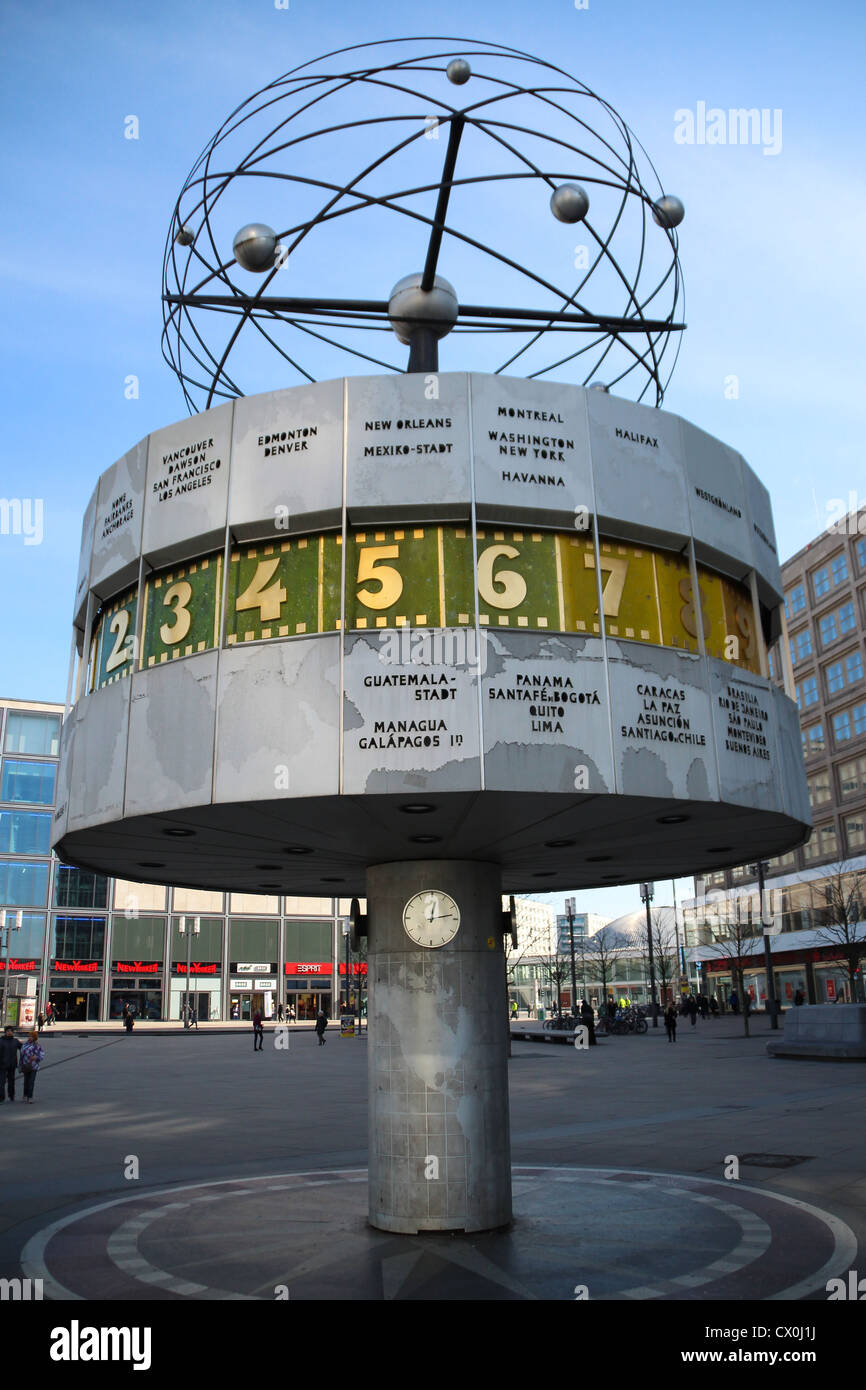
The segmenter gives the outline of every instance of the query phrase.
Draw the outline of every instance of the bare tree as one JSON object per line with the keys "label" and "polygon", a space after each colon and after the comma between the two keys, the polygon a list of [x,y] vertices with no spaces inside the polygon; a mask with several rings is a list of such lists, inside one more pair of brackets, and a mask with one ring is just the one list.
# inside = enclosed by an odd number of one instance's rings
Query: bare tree
{"label": "bare tree", "polygon": [[851,1000],[857,1001],[860,993],[857,975],[860,960],[866,953],[866,927],[863,922],[866,899],[866,873],[854,870],[848,861],[840,861],[830,866],[827,875],[814,885],[820,902],[820,913],[824,921],[816,930],[821,942],[838,949],[839,958],[844,961],[848,975]]}
{"label": "bare tree", "polygon": [[749,999],[745,991],[743,970],[745,957],[752,955],[751,947],[756,940],[755,929],[752,923],[748,899],[727,898],[723,905],[724,911],[715,921],[698,924],[708,930],[718,955],[728,963],[736,983],[736,989],[742,1008],[745,1036],[750,1036],[749,1015]]}
{"label": "bare tree", "polygon": [[615,963],[622,959],[629,949],[629,943],[609,927],[604,927],[586,940],[586,951],[583,960],[586,978],[600,983],[604,1002],[606,1005],[609,985],[613,983]]}
{"label": "bare tree", "polygon": [[[674,979],[677,966],[676,949],[671,909],[656,908],[651,910],[651,934],[655,972],[659,985],[661,1005],[664,1009],[668,988]],[[645,975],[649,978],[649,960],[648,939],[650,934],[645,919],[635,928],[632,939],[634,948],[640,953]]]}

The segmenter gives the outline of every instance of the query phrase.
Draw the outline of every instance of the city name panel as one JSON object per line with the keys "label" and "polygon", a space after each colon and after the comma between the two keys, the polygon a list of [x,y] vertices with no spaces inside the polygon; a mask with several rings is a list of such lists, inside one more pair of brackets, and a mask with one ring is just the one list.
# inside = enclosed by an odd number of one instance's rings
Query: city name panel
{"label": "city name panel", "polygon": [[766,646],[780,634],[782,593],[769,496],[750,467],[732,450],[677,416],[580,387],[466,373],[346,378],[239,399],[149,435],[102,475],[86,512],[73,621],[80,660],[76,700],[65,727],[53,844],[62,858],[125,878],[251,891],[362,894],[369,865],[418,858],[496,863],[506,892],[631,882],[783,852],[807,838],[810,818],[796,707],[768,676]]}

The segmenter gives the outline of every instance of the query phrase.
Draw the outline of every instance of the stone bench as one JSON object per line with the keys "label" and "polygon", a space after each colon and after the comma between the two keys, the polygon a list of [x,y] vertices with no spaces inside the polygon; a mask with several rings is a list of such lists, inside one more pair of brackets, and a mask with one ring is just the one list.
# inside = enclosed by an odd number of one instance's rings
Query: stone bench
{"label": "stone bench", "polygon": [[767,1044],[768,1055],[775,1057],[808,1057],[866,1061],[866,1004],[825,1004],[794,1007],[785,1013],[783,1034]]}

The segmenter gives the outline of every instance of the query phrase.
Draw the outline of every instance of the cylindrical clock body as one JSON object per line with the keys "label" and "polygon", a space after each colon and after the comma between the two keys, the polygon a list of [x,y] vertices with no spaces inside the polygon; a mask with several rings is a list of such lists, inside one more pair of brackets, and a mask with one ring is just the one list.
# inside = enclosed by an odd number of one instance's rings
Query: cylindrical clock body
{"label": "cylindrical clock body", "polygon": [[[485,1230],[508,1224],[512,1216],[506,1037],[506,999],[503,952],[500,866],[481,862],[442,860],[381,864],[367,870],[369,1066],[369,1218],[372,1226],[405,1234],[426,1230]],[[459,927],[443,945],[419,946],[406,929],[404,914],[416,936],[420,894],[430,894],[431,939],[439,941],[452,929],[454,906],[459,913]]]}

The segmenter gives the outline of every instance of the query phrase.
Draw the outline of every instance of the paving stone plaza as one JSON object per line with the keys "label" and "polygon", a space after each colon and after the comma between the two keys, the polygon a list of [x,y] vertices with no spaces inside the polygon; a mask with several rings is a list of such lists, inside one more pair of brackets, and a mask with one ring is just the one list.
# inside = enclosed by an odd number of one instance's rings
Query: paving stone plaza
{"label": "paving stone plaza", "polygon": [[0,1276],[42,1278],[48,1300],[165,1300],[189,1305],[211,1300],[412,1300],[701,1302],[828,1301],[827,1281],[856,1269],[866,1230],[866,1179],[862,1170],[863,1075],[860,1063],[772,1060],[767,1056],[768,1024],[759,1016],[744,1039],[741,1019],[700,1020],[669,1045],[663,1031],[606,1039],[588,1050],[515,1041],[509,1065],[515,1221],[508,1231],[478,1235],[435,1233],[394,1236],[366,1224],[366,1037],[342,1038],[333,1026],[321,1048],[311,1028],[296,1027],[285,1049],[269,1029],[259,1054],[246,1027],[183,1033],[49,1031],[33,1106],[3,1105],[4,1148],[15,1156],[14,1172],[7,1171],[0,1240]]}

